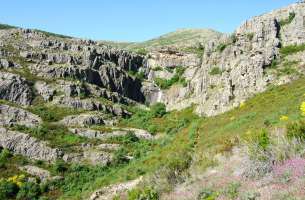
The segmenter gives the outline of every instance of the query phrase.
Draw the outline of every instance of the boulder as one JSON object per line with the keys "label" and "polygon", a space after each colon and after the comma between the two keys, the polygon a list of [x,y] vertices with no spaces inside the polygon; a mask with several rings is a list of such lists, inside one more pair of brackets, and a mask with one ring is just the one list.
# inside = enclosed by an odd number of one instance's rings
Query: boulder
{"label": "boulder", "polygon": [[3,99],[9,101],[26,106],[30,105],[33,99],[33,94],[31,88],[26,80],[18,75],[6,72],[0,72],[0,99]]}
{"label": "boulder", "polygon": [[48,147],[46,142],[38,141],[37,139],[30,136],[24,133],[19,132],[15,131],[11,131],[5,128],[0,128],[0,146],[9,150],[16,154],[20,154],[27,157],[31,159],[38,160],[50,161],[51,162],[61,158],[63,156],[63,152],[58,149],[55,148],[55,149]]}
{"label": "boulder", "polygon": [[42,121],[40,117],[29,112],[20,108],[18,108],[2,104],[1,106],[0,104],[0,126],[22,125],[29,127],[31,127],[38,126]]}

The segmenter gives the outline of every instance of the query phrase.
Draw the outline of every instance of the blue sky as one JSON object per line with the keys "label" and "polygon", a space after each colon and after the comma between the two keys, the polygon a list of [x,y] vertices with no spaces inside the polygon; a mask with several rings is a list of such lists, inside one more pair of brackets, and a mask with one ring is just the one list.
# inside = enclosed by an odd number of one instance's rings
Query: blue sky
{"label": "blue sky", "polygon": [[4,23],[24,27],[41,29],[52,32],[85,38],[124,41],[144,41],[175,30],[181,28],[211,28],[223,32],[233,32],[236,27],[249,18],[295,2],[297,0],[2,0],[0,12],[0,23]]}

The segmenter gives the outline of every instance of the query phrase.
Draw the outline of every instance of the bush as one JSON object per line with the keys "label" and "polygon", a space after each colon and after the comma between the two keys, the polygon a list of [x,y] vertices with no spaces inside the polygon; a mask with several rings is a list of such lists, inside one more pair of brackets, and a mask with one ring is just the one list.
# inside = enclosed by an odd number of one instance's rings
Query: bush
{"label": "bush", "polygon": [[266,129],[262,129],[259,134],[258,134],[256,139],[257,141],[258,146],[262,149],[265,150],[266,150],[270,143],[270,139],[268,133]]}
{"label": "bush", "polygon": [[4,168],[6,165],[8,158],[10,158],[12,156],[10,152],[8,151],[10,150],[4,149],[3,149],[0,154],[0,168]]}
{"label": "bush", "polygon": [[296,15],[294,12],[290,12],[292,13],[289,13],[289,17],[286,19],[282,20],[279,22],[280,26],[284,26],[290,24],[292,22]]}
{"label": "bush", "polygon": [[284,56],[285,56],[297,53],[305,50],[305,44],[301,44],[303,45],[292,45],[283,47],[280,49],[280,53]]}
{"label": "bush", "polygon": [[70,115],[77,114],[81,113],[81,111],[69,108],[63,108],[52,106],[39,105],[31,108],[30,107],[30,111],[40,116],[44,121],[49,122],[53,122],[61,120],[64,117]]}
{"label": "bush", "polygon": [[254,33],[248,33],[247,36],[248,40],[252,41],[254,37]]}
{"label": "bush", "polygon": [[114,154],[112,164],[115,166],[126,163],[130,162],[128,161],[130,160],[126,158],[126,156],[128,153],[127,149],[123,147],[120,148],[120,149],[114,152]]}
{"label": "bush", "polygon": [[67,169],[66,163],[62,160],[57,160],[54,165],[53,167],[53,171],[57,173],[62,173],[66,171],[67,171],[68,167]]}
{"label": "bush", "polygon": [[163,71],[163,68],[159,66],[158,66],[154,68],[153,67],[153,71]]}
{"label": "bush", "polygon": [[[177,83],[182,85],[183,87],[187,86],[186,81],[184,77],[182,77],[185,70],[185,68],[181,67],[176,67],[175,71],[175,75],[170,79],[169,80],[165,79],[157,78],[155,79],[155,83],[162,89],[169,89],[172,85],[177,84]],[[170,68],[165,68],[168,69],[172,69]]]}
{"label": "bush", "polygon": [[17,193],[19,189],[18,188],[17,184],[9,181],[4,180],[0,180],[0,199],[3,200],[13,198]]}
{"label": "bush", "polygon": [[218,75],[222,74],[222,72],[220,68],[218,67],[214,67],[210,70],[209,74],[212,75]]}
{"label": "bush", "polygon": [[226,49],[228,45],[226,44],[219,44],[216,49],[218,50],[216,51],[222,52]]}
{"label": "bush", "polygon": [[144,55],[144,56],[148,54],[148,51],[144,48],[140,48],[135,51],[137,54]]}
{"label": "bush", "polygon": [[28,200],[33,200],[38,199],[41,194],[41,190],[39,184],[32,182],[26,182],[21,186],[19,191],[17,195],[17,199]]}
{"label": "bush", "polygon": [[225,191],[226,195],[231,199],[236,199],[238,197],[239,189],[241,185],[241,184],[237,182],[235,183],[230,183]]}
{"label": "bush", "polygon": [[129,132],[124,136],[122,138],[122,143],[127,144],[131,144],[139,141],[139,139],[133,132]]}
{"label": "bush", "polygon": [[3,149],[0,154],[0,162],[6,162],[8,158],[10,158],[12,155],[8,149]]}
{"label": "bush", "polygon": [[151,106],[151,112],[154,118],[155,117],[163,117],[166,113],[166,108],[165,104],[161,103],[157,103]]}
{"label": "bush", "polygon": [[305,141],[305,122],[303,119],[302,121],[294,122],[288,124],[287,127],[287,136],[290,140],[291,139],[295,138],[302,141]]}
{"label": "bush", "polygon": [[202,190],[199,194],[197,199],[200,200],[216,200],[218,196],[218,193],[210,189],[206,189],[206,188]]}
{"label": "bush", "polygon": [[141,189],[137,188],[132,190],[128,192],[128,200],[159,200],[159,195],[154,189],[147,187],[143,189]]}

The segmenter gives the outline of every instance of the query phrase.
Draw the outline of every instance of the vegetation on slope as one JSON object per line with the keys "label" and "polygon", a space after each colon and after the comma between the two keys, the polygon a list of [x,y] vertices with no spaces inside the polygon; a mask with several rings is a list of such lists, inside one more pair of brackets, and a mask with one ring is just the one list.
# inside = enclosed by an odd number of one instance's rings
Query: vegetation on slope
{"label": "vegetation on slope", "polygon": [[185,69],[186,68],[181,67],[177,67],[176,69],[175,67],[175,72],[174,76],[170,79],[165,79],[157,78],[154,80],[157,86],[159,86],[161,89],[166,90],[164,89],[169,89],[172,85],[176,84],[180,84],[184,87],[186,87],[187,83],[184,77],[182,77],[184,73]]}
{"label": "vegetation on slope", "polygon": [[[83,189],[84,193],[75,191],[70,183],[78,182],[82,180],[81,176],[77,177],[73,176],[69,176],[69,190],[65,190],[66,198],[79,195],[89,195],[93,190],[109,184],[131,180],[141,175],[148,174],[159,177],[158,180],[165,180],[167,184],[162,183],[162,188],[158,188],[159,192],[169,191],[176,184],[183,180],[180,176],[188,169],[193,159],[198,168],[204,169],[214,164],[212,155],[229,150],[239,141],[239,138],[245,136],[249,130],[255,130],[272,125],[285,125],[286,121],[281,121],[281,116],[286,115],[291,121],[300,119],[300,104],[304,101],[305,79],[303,78],[290,84],[274,88],[270,88],[267,92],[260,94],[243,104],[238,108],[224,114],[210,118],[199,118],[192,113],[192,108],[179,112],[168,113],[161,118],[150,118],[144,117],[146,122],[156,125],[158,131],[165,133],[164,137],[154,144],[151,150],[140,157],[124,165],[107,168],[107,173],[103,170],[92,176],[99,177],[89,184],[84,183]],[[139,124],[134,123],[136,118],[143,118],[143,115],[134,115],[130,122],[133,126],[137,126],[143,128],[143,121],[139,119]],[[158,185],[157,182],[153,185]]]}
{"label": "vegetation on slope", "polygon": [[201,47],[195,48],[190,48],[198,45],[200,43],[205,43],[213,38],[217,38],[221,36],[221,33],[213,30],[205,29],[181,29],[167,34],[166,34],[154,39],[149,40],[144,42],[134,43],[119,43],[107,41],[103,41],[104,43],[115,47],[120,48],[136,51],[136,52],[146,54],[148,49],[164,47],[170,46],[174,46],[180,48],[186,52],[199,53],[203,52]]}

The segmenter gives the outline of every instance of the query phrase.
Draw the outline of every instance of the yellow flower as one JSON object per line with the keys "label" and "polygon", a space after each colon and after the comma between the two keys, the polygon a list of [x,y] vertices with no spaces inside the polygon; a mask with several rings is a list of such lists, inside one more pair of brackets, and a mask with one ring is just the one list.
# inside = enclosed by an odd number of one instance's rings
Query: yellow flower
{"label": "yellow flower", "polygon": [[280,118],[281,121],[288,121],[289,119],[289,117],[284,115],[283,114]]}
{"label": "yellow flower", "polygon": [[17,180],[16,184],[19,188],[20,187],[24,184],[22,182],[18,181]]}
{"label": "yellow flower", "polygon": [[246,105],[245,104],[243,101],[242,104],[241,102],[239,107],[242,108]]}
{"label": "yellow flower", "polygon": [[303,102],[302,103],[300,107],[301,112],[304,117],[305,115],[305,101]]}
{"label": "yellow flower", "polygon": [[23,175],[18,175],[20,176],[16,175],[8,178],[7,181],[14,183],[19,187],[21,187],[23,183],[25,180],[25,175],[21,174]]}

